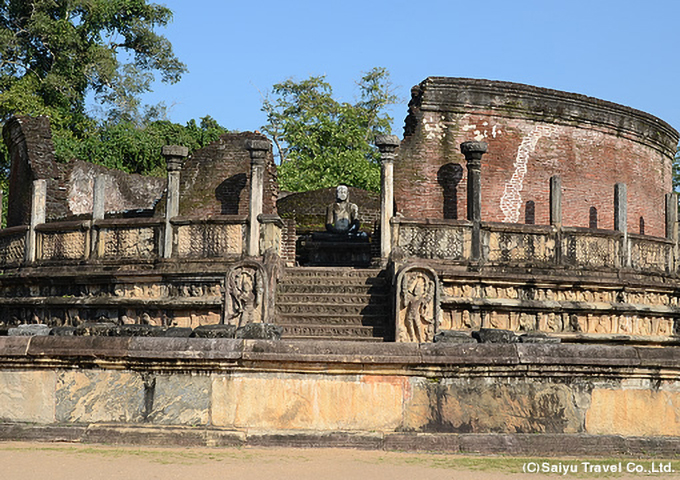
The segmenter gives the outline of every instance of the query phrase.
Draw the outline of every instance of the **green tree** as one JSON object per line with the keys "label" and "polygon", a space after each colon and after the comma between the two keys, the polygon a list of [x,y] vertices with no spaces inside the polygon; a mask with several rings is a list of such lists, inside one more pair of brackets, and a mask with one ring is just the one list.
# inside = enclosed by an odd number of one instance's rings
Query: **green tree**
{"label": "green tree", "polygon": [[86,96],[92,92],[97,100],[108,106],[112,113],[121,118],[138,112],[140,94],[149,90],[154,72],[159,72],[163,81],[177,82],[185,70],[185,66],[175,57],[170,42],[153,30],[167,24],[172,18],[172,12],[166,7],[149,3],[145,0],[0,0],[0,122],[15,114],[50,115],[54,130],[67,130],[80,137],[92,124],[85,111]]}
{"label": "green tree", "polygon": [[162,146],[170,144],[180,144],[188,147],[190,152],[203,147],[215,140],[228,130],[221,126],[210,116],[205,116],[198,125],[193,118],[184,126],[165,120],[151,121],[141,126],[129,120],[102,122],[89,138],[79,139],[56,136],[54,140],[57,160],[68,161],[74,158],[86,160],[126,172],[161,176],[165,174],[166,165],[161,153]]}
{"label": "green tree", "polygon": [[[182,126],[155,125],[147,131],[145,126],[163,114],[161,105],[142,110],[140,95],[149,90],[155,74],[160,74],[162,81],[175,83],[187,69],[174,55],[170,42],[154,31],[172,20],[172,12],[168,8],[142,0],[0,0],[0,128],[11,115],[46,115],[50,117],[57,158],[67,162],[72,156],[135,172],[152,173],[162,169],[158,152],[152,151],[158,139],[173,129],[186,134]],[[9,160],[6,147],[0,141],[0,188],[6,193]],[[86,98],[91,94],[101,106],[102,123],[86,112]]]}
{"label": "green tree", "polygon": [[391,118],[384,109],[399,100],[392,94],[388,71],[383,68],[374,68],[363,76],[358,83],[360,94],[357,102],[353,104],[339,102],[333,98],[331,85],[325,80],[325,76],[314,76],[299,82],[290,79],[273,86],[271,95],[264,98],[262,110],[267,114],[267,124],[261,128],[273,140],[280,162],[278,172],[281,189],[291,191],[303,191],[332,186],[342,183],[374,191],[379,191],[380,175],[379,158],[376,148],[372,145],[375,134],[391,134]]}

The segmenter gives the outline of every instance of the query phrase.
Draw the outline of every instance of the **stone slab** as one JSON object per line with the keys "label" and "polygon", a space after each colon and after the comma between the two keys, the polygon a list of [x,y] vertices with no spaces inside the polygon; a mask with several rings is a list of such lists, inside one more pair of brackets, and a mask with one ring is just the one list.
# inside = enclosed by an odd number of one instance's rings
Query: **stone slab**
{"label": "stone slab", "polygon": [[206,445],[205,432],[202,428],[145,426],[137,425],[133,426],[98,424],[88,425],[88,427],[82,438],[82,443],[91,443],[116,445],[168,446],[166,445],[193,447]]}
{"label": "stone slab", "polygon": [[27,325],[20,325],[15,328],[8,328],[8,336],[45,336],[50,334],[51,329],[48,325],[38,324],[31,324]]}
{"label": "stone slab", "polygon": [[12,337],[0,336],[0,357],[6,357],[25,356],[28,351],[31,338],[27,337]]}
{"label": "stone slab", "polygon": [[517,354],[516,344],[502,344],[498,343],[478,344],[460,344],[438,343],[424,344],[419,346],[422,357],[422,363],[427,364],[476,365],[514,365],[519,364],[519,358]]}
{"label": "stone slab", "polygon": [[14,423],[0,423],[0,441],[20,441],[43,442],[78,442],[83,436],[87,428],[86,426],[70,425],[63,425],[59,424],[51,425],[20,424]]}
{"label": "stone slab", "polygon": [[67,357],[71,358],[75,357],[92,358],[122,358],[127,356],[129,343],[131,339],[128,337],[100,337],[90,336],[86,337],[54,336],[43,336],[39,337],[32,337],[28,351],[28,356],[45,357]]}
{"label": "stone slab", "polygon": [[640,366],[645,367],[671,367],[676,368],[680,367],[680,348],[676,347],[652,348],[638,347],[636,348],[640,361]]}
{"label": "stone slab", "polygon": [[219,339],[176,337],[149,338],[135,337],[130,340],[129,348],[127,354],[129,358],[142,359],[166,359],[171,361],[180,360],[201,360],[205,359],[226,360],[234,360],[242,358],[243,341],[234,339]]}
{"label": "stone slab", "polygon": [[70,442],[95,443],[114,445],[203,446],[215,447],[224,446],[265,446],[315,448],[358,448],[406,451],[467,453],[556,457],[570,456],[581,457],[609,457],[623,455],[644,458],[677,458],[680,451],[680,437],[625,437],[616,435],[558,434],[450,434],[443,433],[423,434],[405,432],[397,433],[365,432],[312,432],[308,431],[286,432],[252,432],[215,428],[147,425],[95,424],[84,425],[62,424],[42,425],[6,422],[0,424],[0,441]]}
{"label": "stone slab", "polygon": [[[180,425],[207,425],[210,420],[209,416],[211,379],[206,375],[176,375],[154,375],[153,380],[153,401],[146,421],[157,424]],[[146,379],[148,384],[150,379]]]}
{"label": "stone slab", "polygon": [[680,418],[678,414],[680,407],[680,392],[667,390],[642,388],[638,389],[632,388],[624,389],[596,388],[592,390],[590,406],[585,417],[585,428],[588,433],[610,435],[639,436],[680,436]]}
{"label": "stone slab", "polygon": [[391,433],[385,435],[384,442],[384,450],[412,451],[445,452],[458,453],[460,450],[460,442],[458,434],[425,434],[403,433]]}
{"label": "stone slab", "polygon": [[471,377],[433,378],[414,377],[410,379],[408,394],[404,399],[403,429],[420,433],[462,433],[523,432],[550,433],[578,433],[584,423],[583,412],[575,400],[575,388],[563,383],[535,380],[518,377],[511,378],[487,377],[475,375]]}
{"label": "stone slab", "polygon": [[420,363],[421,359],[418,344],[398,343],[369,343],[346,341],[317,341],[313,342],[305,341],[271,341],[249,340],[244,342],[243,360],[256,361],[281,361],[346,363],[357,364],[370,363],[393,364]]}
{"label": "stone slab", "polygon": [[377,432],[372,433],[366,432],[359,433],[353,432],[332,432],[328,433],[308,432],[284,432],[280,433],[272,432],[261,432],[259,433],[249,433],[247,439],[248,446],[273,447],[322,448],[346,448],[369,449],[377,450],[382,448],[383,440],[383,435]]}
{"label": "stone slab", "polygon": [[622,367],[640,365],[640,360],[637,349],[631,346],[584,345],[574,344],[536,344],[525,343],[517,345],[517,350],[521,364],[530,364],[571,365],[603,366]]}
{"label": "stone slab", "polygon": [[401,377],[382,375],[341,375],[333,376],[270,373],[252,374],[213,375],[211,421],[215,426],[231,428],[246,428],[258,430],[313,430],[336,431],[371,430],[394,430],[400,426],[403,412],[403,400],[407,386],[405,379]]}
{"label": "stone slab", "polygon": [[129,371],[111,370],[68,370],[60,372],[57,382],[56,391],[56,421],[67,423],[98,423],[102,422],[135,423],[143,421],[147,415],[145,399],[145,379],[141,373]]}
{"label": "stone slab", "polygon": [[0,418],[7,421],[20,422],[51,423],[55,421],[55,388],[57,380],[57,375],[55,371],[47,370],[17,371],[6,370],[0,372]]}

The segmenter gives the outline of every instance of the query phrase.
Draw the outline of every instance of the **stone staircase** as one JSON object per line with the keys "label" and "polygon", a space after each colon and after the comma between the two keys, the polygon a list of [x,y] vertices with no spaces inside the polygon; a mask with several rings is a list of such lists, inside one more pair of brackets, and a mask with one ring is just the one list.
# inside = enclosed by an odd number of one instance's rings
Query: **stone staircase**
{"label": "stone staircase", "polygon": [[297,267],[285,269],[284,277],[278,282],[276,304],[276,324],[283,328],[282,338],[291,339],[340,340],[365,341],[385,341],[391,339],[390,302],[389,289],[385,277],[385,272],[377,269],[358,269],[346,267]]}

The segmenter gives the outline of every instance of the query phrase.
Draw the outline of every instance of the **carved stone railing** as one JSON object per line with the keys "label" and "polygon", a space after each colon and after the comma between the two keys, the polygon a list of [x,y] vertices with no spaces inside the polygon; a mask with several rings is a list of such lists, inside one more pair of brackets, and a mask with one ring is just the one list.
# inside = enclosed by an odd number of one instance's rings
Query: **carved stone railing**
{"label": "carved stone railing", "polygon": [[[610,270],[629,268],[638,272],[672,274],[677,272],[675,257],[676,246],[672,240],[655,237],[636,235],[627,235],[622,232],[571,227],[493,223],[481,223],[481,256],[477,264],[493,266],[523,266],[564,267],[573,269]],[[397,218],[392,220],[393,236],[393,247],[407,259],[441,260],[456,263],[474,262],[471,257],[473,223],[468,221],[448,220],[421,220]]]}
{"label": "carved stone railing", "polygon": [[650,237],[635,235],[629,235],[631,262],[632,268],[639,271],[654,273],[671,273],[674,269],[674,254],[675,246],[673,241],[663,238]]}
{"label": "carved stone railing", "polygon": [[94,225],[98,232],[97,257],[108,260],[115,259],[130,259],[149,260],[158,258],[163,224],[160,219],[112,219],[110,220],[98,220]]}
{"label": "carved stone railing", "polygon": [[179,258],[208,258],[223,257],[229,255],[239,255],[243,250],[246,218],[239,216],[219,216],[198,221],[187,217],[177,217],[172,220],[176,240],[173,255]]}
{"label": "carved stone railing", "polygon": [[470,259],[470,250],[472,231],[472,222],[452,220],[431,220],[421,221],[396,217],[392,220],[393,234],[393,250],[397,249],[408,258],[419,258],[464,261]]}
{"label": "carved stone railing", "polygon": [[26,238],[29,226],[19,226],[0,230],[0,266],[16,266],[21,264],[24,260],[25,256]]}
{"label": "carved stone railing", "polygon": [[591,268],[612,268],[617,269],[622,266],[621,258],[622,244],[624,237],[622,233],[614,231],[607,231],[578,228],[562,228],[561,251],[562,264],[567,266]]}
{"label": "carved stone railing", "polygon": [[554,264],[556,260],[556,228],[549,226],[534,226],[528,229],[521,225],[505,224],[485,224],[482,228],[483,257],[489,264],[547,264]]}
{"label": "carved stone railing", "polygon": [[37,245],[37,260],[50,261],[75,260],[82,260],[88,258],[89,244],[89,221],[77,221],[73,222],[63,222],[42,224],[36,227]]}
{"label": "carved stone railing", "polygon": [[[12,268],[27,264],[88,262],[103,261],[107,262],[152,261],[163,258],[162,251],[166,224],[162,218],[135,218],[131,219],[113,219],[66,221],[43,223],[35,226],[35,261],[29,261],[26,249],[30,226],[21,226],[0,230],[0,268]],[[238,258],[244,252],[247,218],[242,216],[220,216],[211,218],[174,217],[170,223],[173,233],[173,249],[169,259]],[[280,249],[280,224],[266,219],[262,223],[262,250]]]}

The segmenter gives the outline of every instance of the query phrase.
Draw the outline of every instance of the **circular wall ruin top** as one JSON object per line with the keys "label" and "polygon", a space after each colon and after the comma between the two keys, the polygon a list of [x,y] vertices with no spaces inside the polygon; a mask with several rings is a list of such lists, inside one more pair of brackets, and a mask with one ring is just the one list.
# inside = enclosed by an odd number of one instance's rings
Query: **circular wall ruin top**
{"label": "circular wall ruin top", "polygon": [[[409,104],[410,109],[416,108],[423,111],[464,112],[471,109],[480,108],[499,111],[505,117],[513,117],[557,124],[602,127],[613,129],[622,135],[655,148],[666,155],[674,155],[680,138],[679,133],[666,122],[648,113],[618,104],[583,95],[510,82],[463,78],[437,77],[430,77],[412,88],[412,98]],[[405,134],[411,134],[408,119]]]}

